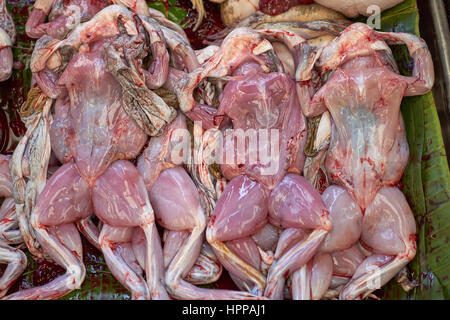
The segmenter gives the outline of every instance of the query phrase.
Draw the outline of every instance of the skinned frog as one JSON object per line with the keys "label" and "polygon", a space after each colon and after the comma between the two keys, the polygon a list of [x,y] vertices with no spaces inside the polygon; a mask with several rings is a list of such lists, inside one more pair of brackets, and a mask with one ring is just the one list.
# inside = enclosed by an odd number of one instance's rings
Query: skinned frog
{"label": "skinned frog", "polygon": [[[350,280],[340,292],[340,299],[351,299],[364,298],[393,278],[406,264],[414,258],[416,250],[415,238],[416,228],[413,215],[403,194],[395,187],[402,175],[408,161],[409,151],[400,109],[402,97],[424,94],[430,90],[434,81],[434,71],[430,53],[423,40],[411,34],[374,32],[366,24],[356,23],[346,29],[339,38],[324,47],[316,64],[327,82],[309,99],[307,86],[298,86],[298,92],[306,116],[315,116],[329,110],[332,120],[331,140],[325,159],[325,167],[330,183],[340,185],[357,204],[363,213],[360,242],[362,246],[373,254],[363,261]],[[406,44],[410,54],[414,61],[414,66],[411,78],[399,75],[388,44]],[[300,73],[299,83],[309,83],[307,73]]]}
{"label": "skinned frog", "polygon": [[[169,294],[176,299],[258,299],[260,298],[245,292],[226,290],[216,290],[197,287],[190,283],[189,274],[200,256],[206,225],[206,216],[200,204],[199,194],[195,185],[181,164],[188,162],[189,154],[176,155],[182,159],[173,159],[174,152],[173,148],[177,146],[177,139],[188,133],[184,115],[180,113],[176,119],[167,127],[163,135],[151,139],[150,143],[138,160],[137,166],[143,177],[147,188],[150,200],[154,208],[157,222],[168,231],[164,245],[165,281]],[[183,141],[190,144],[190,139]],[[213,261],[206,264],[211,266]],[[188,152],[183,148],[183,152]]]}
{"label": "skinned frog", "polygon": [[[294,77],[285,72],[283,63],[277,57],[269,39],[284,42],[293,58],[294,71],[302,62],[298,49],[306,40],[294,32],[274,29],[258,30],[240,28],[233,31],[226,37],[221,45],[203,65],[189,74],[170,71],[165,87],[177,92],[180,102],[180,108],[191,120],[202,121],[203,127],[222,130],[224,134],[223,156],[230,154],[233,161],[242,156],[241,160],[228,162],[222,157],[221,171],[229,181],[217,202],[207,228],[206,237],[223,266],[228,270],[239,287],[258,295],[263,295],[273,299],[280,299],[284,296],[285,279],[308,262],[315,254],[331,227],[329,213],[318,192],[301,176],[304,160],[303,150],[306,140],[306,126],[296,93],[296,83]],[[304,239],[299,240],[276,260],[270,262],[266,278],[261,261],[266,260],[254,237],[269,225],[279,228],[303,228],[313,231]],[[235,138],[233,130],[278,132],[279,136],[263,143],[263,152],[269,151],[274,162],[262,159],[252,162],[259,149],[245,145],[242,150],[229,143]],[[223,88],[218,109],[195,101],[192,93],[202,80],[207,78],[227,81]],[[299,194],[289,191],[290,189],[305,190]],[[283,203],[291,203],[291,209]]]}
{"label": "skinned frog", "polygon": [[[164,270],[161,245],[155,222],[154,215],[142,176],[129,160],[134,158],[142,151],[148,135],[127,113],[122,104],[132,101],[137,106],[148,104],[149,100],[141,101],[138,94],[124,100],[128,78],[117,78],[115,67],[120,66],[117,56],[126,61],[131,76],[143,66],[141,60],[145,55],[145,32],[137,17],[121,6],[108,6],[89,21],[76,27],[65,41],[51,41],[50,51],[37,49],[35,59],[45,66],[48,58],[62,46],[69,45],[75,53],[54,82],[48,82],[49,91],[57,92],[55,118],[49,133],[53,137],[51,146],[62,166],[52,175],[38,197],[30,218],[32,228],[39,243],[52,260],[66,269],[66,273],[42,286],[23,290],[4,298],[9,299],[47,299],[60,297],[79,287],[86,275],[82,259],[82,244],[75,223],[88,217],[93,213],[102,221],[103,227],[99,236],[99,244],[108,266],[115,277],[130,290],[134,299],[168,299],[164,284]],[[145,258],[145,279],[135,272],[129,272],[128,262],[133,261],[132,239],[135,230],[140,228],[144,231],[146,247],[142,254]],[[166,123],[173,119],[174,113],[158,110],[158,118],[153,118],[156,132],[163,129]],[[142,94],[147,93],[143,79],[130,77],[143,84],[137,90]],[[155,68],[152,72],[163,72],[167,67]],[[153,81],[158,81],[160,74],[154,73]],[[57,85],[65,90],[56,90]],[[10,165],[15,168],[17,163]]]}

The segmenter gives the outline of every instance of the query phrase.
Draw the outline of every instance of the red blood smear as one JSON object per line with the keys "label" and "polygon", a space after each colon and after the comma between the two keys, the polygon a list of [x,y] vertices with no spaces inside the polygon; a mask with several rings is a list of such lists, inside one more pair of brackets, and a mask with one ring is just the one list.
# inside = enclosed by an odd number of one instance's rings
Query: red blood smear
{"label": "red blood smear", "polygon": [[192,3],[188,0],[177,0],[177,6],[183,8],[187,13],[187,18],[180,24],[183,25],[187,22],[187,24],[184,29],[191,43],[192,47],[196,50],[203,48],[207,45],[204,42],[207,37],[216,33],[221,30],[225,27],[221,20],[220,13],[220,8],[219,4],[208,2],[210,1],[204,1],[204,5],[206,13],[199,28],[194,32],[193,29],[197,21],[198,14],[196,10],[192,8]]}
{"label": "red blood smear", "polygon": [[260,0],[259,3],[260,11],[267,14],[272,15],[277,15],[285,12],[291,8],[298,5],[312,4],[315,1],[311,0]]}
{"label": "red blood smear", "polygon": [[45,261],[40,263],[39,263],[36,269],[34,270],[32,279],[33,283],[33,287],[37,286],[41,286],[53,280],[60,275],[64,274],[64,269],[61,267],[57,265],[50,262]]}

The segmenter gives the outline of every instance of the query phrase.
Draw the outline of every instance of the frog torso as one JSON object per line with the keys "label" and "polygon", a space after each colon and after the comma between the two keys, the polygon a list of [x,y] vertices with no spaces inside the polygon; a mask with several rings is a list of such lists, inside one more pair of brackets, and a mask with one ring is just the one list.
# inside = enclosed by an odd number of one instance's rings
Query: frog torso
{"label": "frog torso", "polygon": [[381,186],[394,183],[400,179],[406,166],[409,155],[409,150],[405,134],[403,120],[400,113],[400,104],[406,88],[406,83],[402,82],[394,73],[384,66],[373,66],[368,59],[366,67],[364,61],[356,62],[334,72],[324,88],[324,102],[333,117],[333,128],[330,147],[326,160],[326,169],[331,180],[335,183],[346,186],[362,208],[367,207]]}
{"label": "frog torso", "polygon": [[[234,133],[241,136],[245,134],[250,136],[254,131],[258,136],[250,146],[248,138],[245,148],[245,163],[229,162],[225,158],[225,163],[221,168],[228,180],[240,174],[245,174],[261,183],[270,189],[276,186],[296,160],[299,145],[305,145],[299,141],[306,139],[306,129],[305,120],[300,108],[295,89],[295,81],[286,74],[274,72],[267,74],[257,70],[252,69],[241,78],[232,81],[225,87],[218,114],[225,114],[232,120]],[[239,142],[235,141],[234,150],[225,132],[224,145],[225,156],[229,156],[227,152],[234,156],[243,155],[239,150]],[[242,129],[242,133],[238,133],[237,129]],[[251,157],[256,161],[250,161]]]}
{"label": "frog torso", "polygon": [[103,43],[96,43],[89,52],[80,52],[75,55],[60,78],[60,84],[65,85],[69,93],[70,105],[67,116],[68,128],[65,140],[71,157],[75,162],[82,176],[88,181],[93,181],[101,175],[111,162],[118,159],[130,159],[136,157],[146,142],[146,135],[126,113],[122,107],[122,90],[120,85],[107,70],[102,54],[103,50]]}

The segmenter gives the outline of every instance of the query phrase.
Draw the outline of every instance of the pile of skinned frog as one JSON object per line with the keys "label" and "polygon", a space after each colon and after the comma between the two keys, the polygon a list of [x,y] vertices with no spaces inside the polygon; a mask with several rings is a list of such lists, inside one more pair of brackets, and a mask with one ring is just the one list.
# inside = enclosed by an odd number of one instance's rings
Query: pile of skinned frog
{"label": "pile of skinned frog", "polygon": [[[317,4],[298,5],[275,17],[256,11],[211,37],[208,47],[194,51],[183,29],[141,0],[77,0],[63,1],[37,0],[25,26],[28,36],[36,39],[30,65],[33,75],[31,89],[19,112],[27,129],[12,156],[0,155],[0,196],[5,198],[0,209],[0,261],[7,266],[0,279],[0,295],[5,299],[57,299],[79,288],[87,276],[83,261],[82,236],[101,251],[113,276],[130,292],[133,299],[365,299],[401,272],[416,254],[415,221],[407,201],[398,186],[410,156],[400,106],[403,97],[426,94],[434,83],[433,62],[425,42],[412,34],[374,31],[363,23],[352,23],[340,13]],[[66,271],[46,284],[13,292],[7,292],[28,266],[24,246],[36,261],[52,261]],[[0,25],[0,76],[2,81],[11,76],[15,25],[1,0]],[[414,63],[411,77],[400,75],[389,45],[405,44]],[[214,289],[203,286],[217,281],[225,269],[238,289]]]}

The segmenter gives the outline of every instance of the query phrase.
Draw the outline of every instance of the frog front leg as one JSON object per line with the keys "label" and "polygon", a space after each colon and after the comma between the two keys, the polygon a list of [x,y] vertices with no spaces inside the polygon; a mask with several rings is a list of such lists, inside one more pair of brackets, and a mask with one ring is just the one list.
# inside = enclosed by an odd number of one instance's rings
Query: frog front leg
{"label": "frog front leg", "polygon": [[[62,39],[82,21],[90,18],[103,8],[108,5],[108,1],[104,0],[98,1],[83,0],[79,1],[68,1],[44,0],[37,0],[34,4],[33,9],[27,20],[25,27],[26,34],[31,38],[38,39],[44,35],[48,35],[54,38]],[[48,21],[46,23],[47,17],[49,17]]]}
{"label": "frog front leg", "polygon": [[430,91],[434,83],[434,69],[431,54],[424,40],[414,35],[406,33],[382,32],[376,32],[389,44],[405,44],[407,47],[410,55],[414,61],[414,65],[411,77],[398,75],[399,79],[404,81],[408,84],[404,96],[411,96],[422,95]]}

